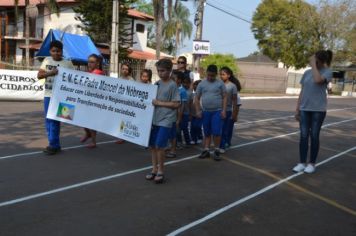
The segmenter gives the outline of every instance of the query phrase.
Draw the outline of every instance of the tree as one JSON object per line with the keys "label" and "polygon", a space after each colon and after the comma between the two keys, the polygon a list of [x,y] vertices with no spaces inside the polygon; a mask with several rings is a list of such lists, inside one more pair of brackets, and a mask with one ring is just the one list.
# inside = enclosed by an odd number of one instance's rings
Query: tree
{"label": "tree", "polygon": [[323,32],[322,42],[325,48],[329,49],[335,52],[335,61],[343,62],[344,61],[349,61],[356,64],[356,2],[352,0],[338,0],[334,1],[328,0],[320,0],[317,5],[320,18],[320,31]]}
{"label": "tree", "polygon": [[263,53],[274,60],[283,62],[286,67],[293,66],[297,68],[301,68],[307,65],[309,56],[322,47],[321,38],[322,37],[321,33],[318,29],[319,25],[319,18],[315,8],[309,4],[301,0],[296,0],[292,1],[286,0],[265,0],[258,6],[253,18],[253,22],[251,28],[255,37],[258,41],[258,46]]}
{"label": "tree", "polygon": [[219,71],[223,66],[226,66],[230,68],[234,73],[236,75],[239,71],[238,67],[236,63],[235,57],[231,54],[212,54],[202,59],[201,66],[204,70],[205,71],[210,64],[214,64],[218,67]]}
{"label": "tree", "polygon": [[160,57],[160,55],[162,36],[162,28],[164,20],[164,0],[152,0],[154,12],[155,24],[155,31],[156,51],[156,57],[157,61]]}
{"label": "tree", "polygon": [[[111,40],[111,32],[112,10],[112,0],[89,0],[85,1],[81,1],[79,6],[73,10],[81,15],[76,18],[83,23],[83,26],[78,26],[87,32],[94,41],[99,42],[110,44]],[[130,27],[127,27],[130,23],[127,13],[128,10],[131,5],[137,1],[133,0],[120,0],[119,23],[119,58],[122,59],[127,57],[128,52],[128,48],[132,45],[133,41],[133,36]]]}
{"label": "tree", "polygon": [[136,9],[150,15],[154,15],[155,20],[153,25],[148,27],[148,46],[151,47],[156,48],[156,58],[159,58],[160,52],[163,51],[169,54],[175,54],[177,50],[184,38],[191,36],[192,29],[192,25],[189,21],[189,10],[181,4],[179,0],[174,1],[172,0],[167,0],[167,13],[168,17],[166,20],[164,11],[165,5],[165,0],[152,0],[152,4],[148,3],[147,0],[137,0],[133,6]]}
{"label": "tree", "polygon": [[166,39],[174,38],[175,46],[175,55],[179,47],[185,38],[190,38],[192,33],[192,24],[189,20],[190,13],[188,8],[187,8],[180,3],[178,3],[177,6],[171,14],[171,18],[164,22],[163,28],[164,30],[164,35]]}

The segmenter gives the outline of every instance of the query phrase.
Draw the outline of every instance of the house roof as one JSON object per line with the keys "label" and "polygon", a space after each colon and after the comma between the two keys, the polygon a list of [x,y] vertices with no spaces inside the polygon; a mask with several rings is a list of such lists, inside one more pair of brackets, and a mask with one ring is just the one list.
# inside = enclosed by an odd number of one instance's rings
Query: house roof
{"label": "house roof", "polygon": [[[156,59],[156,55],[152,53],[145,51],[132,50],[132,51],[128,56],[129,58],[141,60],[154,60]],[[165,58],[165,56],[161,56],[161,58]]]}
{"label": "house roof", "polygon": [[[14,0],[1,0],[0,3],[0,7],[14,7],[14,4],[15,6]],[[45,4],[45,0],[30,0],[29,2],[34,5]],[[79,2],[76,0],[57,0],[58,5],[59,4],[64,3],[74,3]],[[25,0],[19,0],[18,6],[25,6]]]}
{"label": "house roof", "polygon": [[[155,60],[156,58],[156,54],[149,51],[143,51],[131,49],[129,49],[128,52],[128,57],[132,59],[143,60]],[[102,55],[109,56],[110,54],[110,48],[107,46],[103,45],[99,45],[97,44],[96,46],[101,53]],[[161,58],[167,58],[167,57],[171,58],[172,56],[165,54],[161,52]]]}
{"label": "house roof", "polygon": [[154,19],[154,17],[145,13],[138,11],[134,9],[129,9],[128,12],[128,16],[138,19],[146,21],[153,21]]}

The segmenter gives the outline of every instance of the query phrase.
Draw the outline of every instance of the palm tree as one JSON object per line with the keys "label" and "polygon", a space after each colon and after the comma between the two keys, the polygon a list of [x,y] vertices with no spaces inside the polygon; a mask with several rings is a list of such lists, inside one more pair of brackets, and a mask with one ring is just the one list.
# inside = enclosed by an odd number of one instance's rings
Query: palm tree
{"label": "palm tree", "polygon": [[190,38],[192,33],[192,24],[189,20],[190,13],[188,8],[187,8],[180,3],[178,3],[175,9],[172,13],[171,19],[167,20],[163,25],[164,33],[165,38],[169,39],[170,38],[174,38],[175,44],[175,53],[176,53],[179,47],[185,38]]}
{"label": "palm tree", "polygon": [[160,52],[162,36],[162,27],[164,19],[164,0],[152,0],[153,2],[154,13],[155,23],[155,29],[156,51],[156,59],[158,60],[160,57]]}
{"label": "palm tree", "polygon": [[[26,58],[26,66],[29,67],[30,60],[29,57],[29,49],[30,23],[30,19],[33,18],[37,17],[38,11],[36,5],[32,5],[30,4],[30,0],[25,0],[25,5],[26,9],[25,14],[25,27],[26,33],[25,31],[26,45],[26,54],[25,52]],[[52,13],[53,12],[57,13],[58,16],[59,14],[59,8],[56,0],[46,0],[45,3]],[[19,0],[15,0],[14,2],[15,6],[15,19],[18,19],[18,4]],[[17,22],[15,25],[15,32],[17,32]]]}

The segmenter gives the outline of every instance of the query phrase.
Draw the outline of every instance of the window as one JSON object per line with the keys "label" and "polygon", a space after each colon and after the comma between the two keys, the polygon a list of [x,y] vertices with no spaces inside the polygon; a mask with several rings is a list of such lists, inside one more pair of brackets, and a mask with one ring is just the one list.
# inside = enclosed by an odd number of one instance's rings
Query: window
{"label": "window", "polygon": [[145,26],[142,24],[136,24],[136,32],[139,32],[144,33],[145,29]]}

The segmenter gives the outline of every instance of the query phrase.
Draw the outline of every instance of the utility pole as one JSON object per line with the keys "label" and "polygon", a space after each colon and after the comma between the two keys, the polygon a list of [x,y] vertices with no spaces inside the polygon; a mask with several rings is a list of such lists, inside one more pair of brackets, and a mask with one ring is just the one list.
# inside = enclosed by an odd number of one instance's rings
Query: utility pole
{"label": "utility pole", "polygon": [[[197,29],[196,28],[195,40],[202,40],[203,21],[204,10],[205,0],[198,0],[198,5],[196,15],[195,13],[194,24],[196,25]],[[199,72],[200,64],[200,55],[193,55],[193,69],[197,68]]]}
{"label": "utility pole", "polygon": [[113,76],[118,77],[119,54],[119,4],[119,0],[113,0],[113,4],[112,25],[112,30],[111,43],[110,52],[111,50],[110,59],[110,76]]}
{"label": "utility pole", "polygon": [[26,0],[25,3],[25,43],[26,47],[25,51],[26,65],[26,69],[29,69],[30,63],[29,46],[29,40],[30,34],[29,36],[30,31],[29,27],[30,27],[29,21],[30,21],[29,13],[30,9],[29,0]]}

